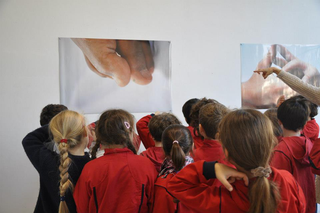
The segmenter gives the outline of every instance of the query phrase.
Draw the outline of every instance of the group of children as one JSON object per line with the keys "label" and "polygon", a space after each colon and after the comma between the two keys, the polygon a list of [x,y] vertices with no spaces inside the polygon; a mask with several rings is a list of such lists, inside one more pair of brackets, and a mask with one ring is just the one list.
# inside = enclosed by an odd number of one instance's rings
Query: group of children
{"label": "group of children", "polygon": [[[34,212],[76,212],[80,213],[101,212],[160,212],[267,212],[303,212],[312,213],[316,212],[316,194],[314,174],[320,174],[320,153],[319,127],[314,118],[317,114],[317,106],[299,95],[282,102],[278,109],[266,110],[265,115],[256,110],[248,109],[231,110],[214,99],[191,99],[184,104],[182,111],[189,126],[185,128],[173,114],[157,112],[142,118],[136,123],[137,135],[135,131],[134,118],[129,112],[119,109],[108,110],[102,113],[98,121],[86,127],[84,116],[59,105],[47,105],[41,114],[41,120],[46,117],[47,122],[40,122],[43,126],[29,133],[23,140],[23,146],[28,157],[40,175],[40,192]],[[141,140],[147,150],[137,154]],[[90,147],[90,153],[85,152]]]}

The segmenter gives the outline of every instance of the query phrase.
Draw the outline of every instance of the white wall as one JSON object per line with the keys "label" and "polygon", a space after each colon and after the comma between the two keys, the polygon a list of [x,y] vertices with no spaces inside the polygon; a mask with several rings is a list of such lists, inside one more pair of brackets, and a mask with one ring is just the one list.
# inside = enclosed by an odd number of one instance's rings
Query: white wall
{"label": "white wall", "polygon": [[0,84],[1,91],[0,96],[1,103],[0,120],[1,144],[2,148],[0,163],[1,168],[0,183],[0,212],[10,213],[23,212],[32,212],[36,201],[38,190],[38,175],[27,158],[21,146],[21,140],[30,131],[39,126],[39,112],[47,103],[59,103],[58,46],[58,37],[120,38],[166,40],[172,41],[172,83],[173,111],[182,119],[181,106],[189,98],[205,96],[216,99],[230,107],[240,107],[240,43],[261,43],[320,44],[320,2],[316,0],[271,0],[267,1],[247,0],[210,0],[206,1],[176,0],[149,1],[145,0],[127,1],[122,0],[84,1],[70,1],[0,0],[0,69],[1,73]]}

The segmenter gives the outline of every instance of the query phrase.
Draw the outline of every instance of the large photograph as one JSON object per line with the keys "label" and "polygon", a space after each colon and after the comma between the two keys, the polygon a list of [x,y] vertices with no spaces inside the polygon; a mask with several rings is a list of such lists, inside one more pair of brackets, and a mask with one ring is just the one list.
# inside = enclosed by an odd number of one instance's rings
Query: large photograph
{"label": "large photograph", "polygon": [[98,114],[107,109],[114,108],[121,108],[133,113],[163,111],[171,111],[172,107],[171,100],[171,69],[170,50],[171,46],[169,41],[126,40],[104,39],[76,38],[59,38],[60,80],[60,93],[61,103],[74,110],[80,111],[87,114]]}
{"label": "large photograph", "polygon": [[252,72],[255,70],[266,68],[274,66],[282,69],[283,71],[292,73],[304,81],[315,86],[320,86],[320,76],[319,72],[320,68],[320,45],[272,44],[241,44],[241,83],[242,105],[243,108],[267,109],[276,106],[278,99],[283,95],[285,99],[298,94],[290,88],[274,75],[270,75],[267,79],[263,79],[262,75]]}

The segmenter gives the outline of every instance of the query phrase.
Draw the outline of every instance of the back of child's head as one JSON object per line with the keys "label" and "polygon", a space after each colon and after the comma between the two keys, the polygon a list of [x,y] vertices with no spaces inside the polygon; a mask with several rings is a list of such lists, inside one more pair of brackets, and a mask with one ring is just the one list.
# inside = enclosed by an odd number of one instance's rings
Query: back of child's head
{"label": "back of child's head", "polygon": [[65,106],[60,104],[50,104],[46,106],[42,109],[40,116],[40,122],[41,126],[43,126],[49,123],[53,117],[62,111],[67,110],[69,109]]}
{"label": "back of child's head", "polygon": [[222,104],[218,103],[209,103],[202,107],[199,112],[199,122],[204,130],[206,135],[211,139],[215,139],[215,137],[218,131],[219,124],[224,116],[230,111],[229,109]]}
{"label": "back of child's head", "polygon": [[272,123],[274,135],[277,137],[283,136],[283,132],[278,120],[277,115],[277,108],[271,108],[267,110],[264,112],[264,116],[265,115],[269,118]]}
{"label": "back of child's head", "polygon": [[277,206],[279,199],[279,192],[277,186],[271,181],[267,179],[271,172],[269,165],[269,161],[274,143],[273,131],[271,121],[264,115],[258,111],[250,109],[240,109],[229,113],[224,117],[219,126],[219,132],[220,140],[224,149],[226,149],[228,154],[228,159],[234,162],[238,166],[248,172],[251,172],[256,179],[252,180],[249,187],[249,198],[250,204],[249,213],[258,212],[276,212]]}
{"label": "back of child's head", "polygon": [[69,148],[73,148],[81,144],[82,137],[87,135],[87,129],[86,129],[84,117],[80,114],[74,111],[65,110],[61,112],[51,119],[49,126],[49,128],[52,134],[54,141],[58,144],[58,148],[60,153],[60,164],[59,168],[60,174],[60,195],[61,199],[59,209],[59,213],[68,212],[68,208],[64,198],[67,190],[69,189],[73,190],[73,184],[69,177],[68,169],[71,164],[71,160],[69,157],[68,152]]}
{"label": "back of child's head", "polygon": [[185,103],[182,108],[182,111],[186,121],[190,126],[192,121],[193,122],[191,118],[190,119],[190,114],[192,106],[200,100],[196,98],[192,98],[194,99],[191,99],[186,102]]}
{"label": "back of child's head", "polygon": [[95,130],[97,140],[95,145],[92,150],[91,154],[93,159],[96,158],[96,153],[101,144],[105,146],[112,145],[122,145],[128,148],[136,154],[136,150],[134,148],[132,143],[134,130],[134,120],[133,115],[126,111],[121,109],[112,109],[106,111],[102,113],[96,125]]}
{"label": "back of child's head", "polygon": [[175,124],[181,124],[177,117],[170,113],[161,113],[163,114],[154,115],[150,120],[148,126],[151,136],[153,137],[155,141],[160,142],[162,138],[162,134],[165,129],[169,126]]}
{"label": "back of child's head", "polygon": [[277,112],[277,116],[280,121],[285,129],[297,132],[303,128],[307,121],[310,113],[309,111],[309,107],[306,101],[306,100],[301,99],[299,98],[293,97],[289,99],[288,99],[281,104],[278,108]]}
{"label": "back of child's head", "polygon": [[313,117],[317,116],[318,112],[318,105],[315,104],[306,99],[305,97],[301,95],[296,95],[298,96],[293,96],[292,99],[302,100],[306,102],[309,108],[310,115],[308,116],[311,118],[315,118]]}
{"label": "back of child's head", "polygon": [[177,171],[181,170],[185,164],[185,158],[192,149],[193,144],[193,140],[190,132],[187,128],[182,125],[176,124],[175,124],[168,126],[164,131],[162,137],[163,150],[164,150],[166,156],[170,157]]}

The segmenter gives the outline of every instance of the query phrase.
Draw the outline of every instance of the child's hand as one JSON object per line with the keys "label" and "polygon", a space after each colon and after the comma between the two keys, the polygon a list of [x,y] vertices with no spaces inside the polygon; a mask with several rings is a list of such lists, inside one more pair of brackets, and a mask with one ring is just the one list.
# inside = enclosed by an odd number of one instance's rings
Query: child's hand
{"label": "child's hand", "polygon": [[236,170],[223,164],[217,163],[215,164],[215,168],[216,178],[230,191],[234,190],[233,189],[233,188],[230,183],[236,182],[234,181],[243,179],[246,186],[248,186],[249,182],[247,175]]}

